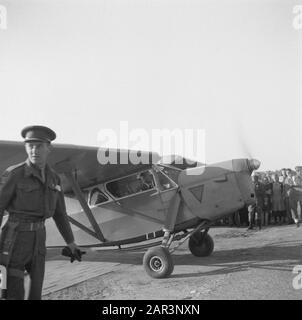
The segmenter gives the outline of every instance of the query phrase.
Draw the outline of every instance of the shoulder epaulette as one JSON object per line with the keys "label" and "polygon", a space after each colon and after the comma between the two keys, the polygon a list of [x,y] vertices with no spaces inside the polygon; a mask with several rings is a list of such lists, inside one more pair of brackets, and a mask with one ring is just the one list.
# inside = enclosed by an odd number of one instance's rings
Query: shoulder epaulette
{"label": "shoulder epaulette", "polygon": [[24,162],[8,167],[3,174],[4,176],[13,172],[24,167],[25,162]]}

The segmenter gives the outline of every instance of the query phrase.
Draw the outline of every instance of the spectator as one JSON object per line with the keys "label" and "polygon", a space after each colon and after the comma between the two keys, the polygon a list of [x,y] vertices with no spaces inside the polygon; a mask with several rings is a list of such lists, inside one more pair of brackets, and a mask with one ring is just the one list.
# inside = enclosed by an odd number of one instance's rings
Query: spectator
{"label": "spectator", "polygon": [[289,224],[291,224],[295,221],[293,221],[290,207],[289,200],[289,191],[290,189],[293,185],[292,174],[291,169],[282,169],[283,181],[283,195],[285,204],[286,216],[288,223]]}
{"label": "spectator", "polygon": [[[301,187],[302,187],[302,166],[296,166],[295,169],[297,173],[296,178],[294,182],[295,185]],[[298,202],[298,210],[297,208],[298,212],[299,219],[301,222],[301,217],[302,211],[301,213],[302,207],[302,199],[300,198]]]}
{"label": "spectator", "polygon": [[298,209],[300,206],[300,212],[301,210],[302,189],[302,182],[301,173],[298,169],[298,174],[292,177],[293,182],[293,186],[288,190],[289,206],[290,208],[293,221],[296,223],[297,227],[299,227],[300,220],[299,215]]}
{"label": "spectator", "polygon": [[279,224],[283,223],[285,218],[285,208],[283,194],[283,187],[282,183],[279,182],[279,177],[277,173],[276,173],[272,175],[273,182],[272,185],[272,214],[275,223],[279,222]]}
{"label": "spectator", "polygon": [[265,176],[263,181],[264,187],[264,192],[263,211],[263,219],[262,224],[266,226],[270,223],[271,215],[271,211],[272,203],[271,205],[272,187],[272,183],[271,179],[266,176]]}
{"label": "spectator", "polygon": [[256,202],[256,203],[248,206],[248,211],[249,225],[248,230],[253,229],[254,223],[259,227],[259,231],[261,228],[261,221],[263,213],[262,209],[263,207],[264,192],[264,188],[263,184],[259,181],[259,179],[258,175],[254,175],[252,178],[254,183]]}

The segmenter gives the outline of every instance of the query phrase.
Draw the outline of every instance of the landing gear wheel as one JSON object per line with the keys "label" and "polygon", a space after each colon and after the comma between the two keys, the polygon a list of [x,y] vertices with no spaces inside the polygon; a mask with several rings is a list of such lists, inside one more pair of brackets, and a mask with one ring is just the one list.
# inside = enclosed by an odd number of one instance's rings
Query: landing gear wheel
{"label": "landing gear wheel", "polygon": [[214,242],[211,236],[207,234],[204,235],[202,232],[200,232],[193,234],[189,239],[189,244],[188,242],[189,249],[194,256],[199,257],[203,257],[208,256],[213,252],[214,248]]}
{"label": "landing gear wheel", "polygon": [[143,264],[146,271],[148,275],[149,275],[153,278],[164,278],[170,276],[173,271],[174,267],[173,261],[170,253],[168,249],[163,247],[156,247],[154,248],[150,248],[145,254],[143,258]]}

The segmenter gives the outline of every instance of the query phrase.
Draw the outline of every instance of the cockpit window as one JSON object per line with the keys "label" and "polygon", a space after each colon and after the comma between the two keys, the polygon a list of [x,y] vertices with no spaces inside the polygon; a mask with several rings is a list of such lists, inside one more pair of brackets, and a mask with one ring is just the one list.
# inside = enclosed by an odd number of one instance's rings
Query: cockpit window
{"label": "cockpit window", "polygon": [[93,206],[107,201],[109,200],[107,196],[98,188],[94,188],[90,193],[89,198],[89,205]]}
{"label": "cockpit window", "polygon": [[181,171],[182,170],[172,168],[170,167],[164,167],[163,165],[162,169],[163,167],[163,173],[164,173],[176,183],[178,183],[178,177]]}
{"label": "cockpit window", "polygon": [[155,184],[153,175],[150,171],[146,171],[141,173],[132,175],[118,180],[107,183],[106,186],[107,190],[116,198],[119,198],[138,193],[155,188]]}
{"label": "cockpit window", "polygon": [[176,186],[176,184],[164,174],[160,171],[158,171],[158,180],[160,187],[161,190],[167,190],[172,188]]}

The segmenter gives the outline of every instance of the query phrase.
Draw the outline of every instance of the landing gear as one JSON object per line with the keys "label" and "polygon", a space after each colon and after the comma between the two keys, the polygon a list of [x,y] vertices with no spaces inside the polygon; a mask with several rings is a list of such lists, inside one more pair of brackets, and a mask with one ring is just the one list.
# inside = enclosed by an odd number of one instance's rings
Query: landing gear
{"label": "landing gear", "polygon": [[170,253],[168,248],[162,247],[156,247],[154,248],[150,248],[145,254],[143,258],[143,264],[147,274],[154,278],[164,278],[170,276],[173,271],[174,267],[173,261]]}
{"label": "landing gear", "polygon": [[214,242],[212,238],[207,232],[208,231],[204,231],[202,232],[201,231],[194,233],[189,239],[189,244],[188,242],[189,249],[194,256],[199,257],[203,257],[208,256],[213,252],[214,248]]}
{"label": "landing gear", "polygon": [[[167,230],[165,231],[161,246],[159,247],[150,248],[145,254],[143,258],[143,263],[145,270],[150,277],[155,278],[163,278],[168,277],[173,273],[174,266],[171,254],[181,245],[187,240],[189,239],[189,248],[192,254],[199,257],[209,256],[213,251],[214,247],[214,243],[212,238],[208,235],[209,225],[210,225],[208,221],[202,221],[197,227],[190,231],[184,230],[182,234],[174,234]],[[179,242],[172,248],[170,248],[173,241]]]}

